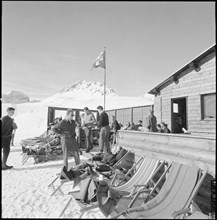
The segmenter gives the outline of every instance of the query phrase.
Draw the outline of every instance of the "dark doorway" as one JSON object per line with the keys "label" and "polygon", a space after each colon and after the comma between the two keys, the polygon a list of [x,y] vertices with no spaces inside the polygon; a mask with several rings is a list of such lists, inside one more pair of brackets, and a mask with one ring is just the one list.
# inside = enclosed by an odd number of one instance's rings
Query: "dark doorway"
{"label": "dark doorway", "polygon": [[172,99],[172,112],[171,116],[172,120],[171,127],[172,133],[183,133],[182,128],[185,128],[187,131],[187,111],[186,98],[178,98],[176,99]]}

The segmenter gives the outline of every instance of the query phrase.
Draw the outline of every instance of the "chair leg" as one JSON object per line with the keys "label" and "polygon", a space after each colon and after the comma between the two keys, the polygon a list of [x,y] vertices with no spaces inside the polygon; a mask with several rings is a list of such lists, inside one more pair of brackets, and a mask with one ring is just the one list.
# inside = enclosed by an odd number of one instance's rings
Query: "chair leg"
{"label": "chair leg", "polygon": [[72,197],[71,197],[66,204],[64,208],[59,216],[59,219],[65,212],[65,211],[69,205],[72,199]]}
{"label": "chair leg", "polygon": [[80,209],[81,214],[80,214],[79,218],[81,218],[84,214],[86,211],[94,209],[98,207],[98,205],[93,205],[83,208]]}
{"label": "chair leg", "polygon": [[[60,184],[53,192],[50,196],[54,195],[58,190],[60,191],[62,189],[60,189],[64,183],[64,182]],[[63,194],[63,193],[62,192],[62,194]]]}
{"label": "chair leg", "polygon": [[191,208],[191,209],[195,210],[194,209],[200,212],[202,212],[202,211],[196,203],[197,202],[192,201]]}
{"label": "chair leg", "polygon": [[79,215],[79,219],[83,217],[81,216],[83,216],[85,212],[84,211],[80,213],[82,214]]}
{"label": "chair leg", "polygon": [[53,184],[59,177],[58,175],[48,186],[48,187],[53,186]]}
{"label": "chair leg", "polygon": [[22,162],[22,165],[24,165],[31,156],[27,156]]}

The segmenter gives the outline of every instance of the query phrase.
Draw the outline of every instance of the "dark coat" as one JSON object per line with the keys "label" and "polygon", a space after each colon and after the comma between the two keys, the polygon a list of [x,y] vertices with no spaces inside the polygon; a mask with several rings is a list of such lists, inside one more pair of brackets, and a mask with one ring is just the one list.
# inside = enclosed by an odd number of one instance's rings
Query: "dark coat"
{"label": "dark coat", "polygon": [[157,122],[157,119],[154,115],[150,114],[147,118],[147,127],[149,130],[149,131],[153,132],[157,132],[158,131],[156,126]]}

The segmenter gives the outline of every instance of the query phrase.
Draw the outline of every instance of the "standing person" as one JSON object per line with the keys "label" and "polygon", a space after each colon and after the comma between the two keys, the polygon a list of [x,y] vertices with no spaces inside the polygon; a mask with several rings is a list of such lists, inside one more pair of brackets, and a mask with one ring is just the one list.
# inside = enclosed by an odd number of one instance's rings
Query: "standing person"
{"label": "standing person", "polygon": [[96,122],[95,118],[93,114],[89,109],[88,107],[85,107],[84,110],[85,113],[83,117],[82,128],[84,130],[86,138],[85,137],[86,147],[86,152],[88,152],[93,148],[91,140],[92,132],[92,130],[91,130],[93,127],[95,122]]}
{"label": "standing person", "polygon": [[115,117],[116,116],[112,116],[112,124],[111,128],[114,132],[116,134],[118,130],[120,130],[121,127],[120,126],[118,122]]}
{"label": "standing person", "polygon": [[100,130],[99,145],[100,152],[103,152],[104,146],[105,144],[107,152],[110,152],[109,137],[110,130],[109,123],[109,119],[107,114],[104,110],[103,112],[103,108],[102,106],[98,106],[97,109],[99,113],[99,122],[98,126]]}
{"label": "standing person", "polygon": [[68,169],[68,158],[69,152],[73,152],[72,153],[74,157],[76,166],[77,165],[80,164],[80,158],[78,150],[77,142],[75,136],[76,138],[75,127],[76,129],[76,124],[74,120],[73,119],[74,113],[72,109],[68,109],[66,113],[66,115],[65,119],[64,119],[53,126],[52,125],[52,130],[54,133],[62,135],[61,140],[61,142],[63,153],[64,166]]}
{"label": "standing person", "polygon": [[16,131],[17,127],[18,128],[15,122],[14,123],[14,119],[12,119],[13,121],[13,129],[12,134],[11,138],[12,136],[11,141],[11,146],[14,146],[14,139]]}
{"label": "standing person", "polygon": [[15,114],[14,113],[15,109],[11,107],[10,107],[8,108],[7,109],[7,115],[2,118],[2,146],[1,146],[3,149],[2,167],[2,170],[10,169],[14,167],[13,166],[9,166],[6,164],[10,151],[10,145],[13,129],[13,121],[11,117]]}
{"label": "standing person", "polygon": [[147,127],[149,130],[149,131],[153,132],[157,132],[158,131],[156,127],[157,121],[157,119],[154,115],[154,111],[152,108],[150,111],[150,114],[147,118]]}
{"label": "standing person", "polygon": [[81,114],[80,118],[81,126],[83,126],[84,122],[84,115],[86,114],[82,113],[84,114]]}
{"label": "standing person", "polygon": [[117,131],[121,129],[121,128],[118,122],[115,117],[116,116],[112,116],[112,122],[113,120],[111,128],[112,129],[113,139],[113,144],[117,143],[116,142],[116,135]]}

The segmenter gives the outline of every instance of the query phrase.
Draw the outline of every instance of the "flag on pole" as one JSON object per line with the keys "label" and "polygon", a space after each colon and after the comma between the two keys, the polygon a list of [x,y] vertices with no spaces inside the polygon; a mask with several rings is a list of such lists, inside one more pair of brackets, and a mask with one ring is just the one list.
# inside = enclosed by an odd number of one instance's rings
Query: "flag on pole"
{"label": "flag on pole", "polygon": [[105,69],[105,65],[106,67],[105,62],[105,51],[104,51],[101,53],[100,54],[96,59],[96,60],[93,65],[91,70],[91,72],[93,68],[96,68],[101,67]]}

